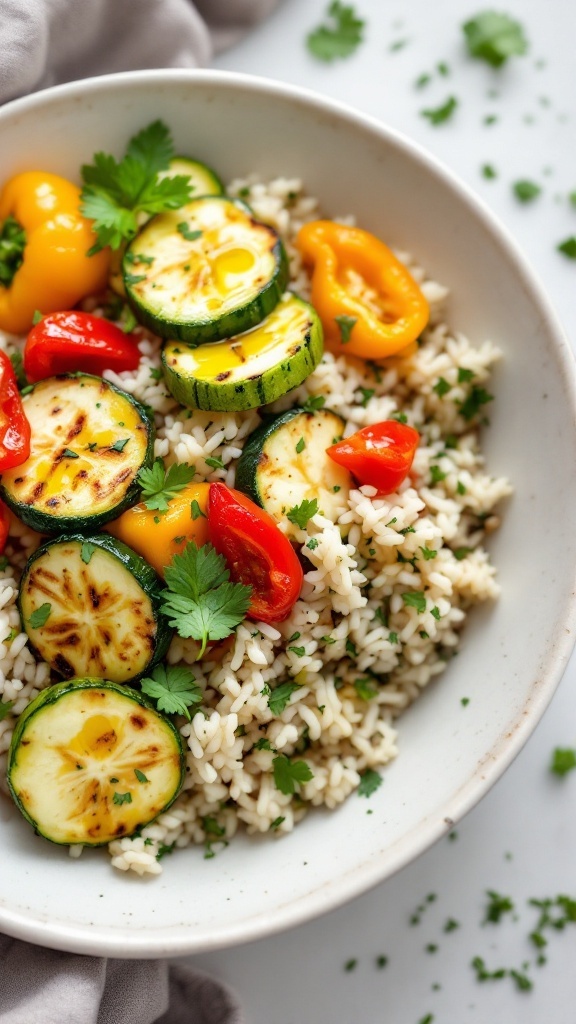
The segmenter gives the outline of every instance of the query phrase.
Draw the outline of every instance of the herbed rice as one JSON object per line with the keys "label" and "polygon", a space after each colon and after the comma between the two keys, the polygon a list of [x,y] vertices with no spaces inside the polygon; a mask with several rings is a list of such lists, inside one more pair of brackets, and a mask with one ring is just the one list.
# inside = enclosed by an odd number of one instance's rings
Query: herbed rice
{"label": "herbed rice", "polygon": [[[384,766],[397,755],[396,718],[443,668],[456,649],[468,607],[498,596],[495,572],[482,545],[484,535],[499,524],[494,506],[511,491],[508,481],[488,475],[479,448],[478,419],[468,423],[458,410],[473,386],[458,371],[472,370],[474,386],[484,386],[500,351],[488,340],[474,348],[465,336],[452,333],[443,318],[447,289],[429,279],[407,254],[399,253],[423,289],[431,308],[431,322],[416,352],[381,367],[328,354],[304,384],[268,409],[277,412],[319,394],[346,420],[345,436],[401,411],[422,436],[412,472],[419,486],[406,479],[397,492],[382,499],[367,485],[343,494],[336,523],[317,513],[295,536],[307,565],[302,593],[289,618],[277,627],[245,620],[230,641],[196,664],[197,644],[175,637],[167,661],[190,664],[204,693],[202,708],[180,731],[188,748],[186,786],[174,805],[137,836],[109,843],[113,867],[143,875],[162,872],[159,856],[170,849],[201,843],[209,857],[243,827],[250,833],[289,833],[311,805],[335,808],[358,786],[363,772]],[[141,328],[141,361],[137,372],[104,375],[156,411],[156,457],[195,465],[196,480],[221,481],[233,487],[236,463],[246,438],[260,422],[259,412],[217,413],[181,409],[150,372],[160,366],[160,341]],[[5,761],[16,717],[51,680],[49,665],[34,660],[16,608],[19,574],[40,536],[15,521],[6,551],[9,565],[0,573],[0,692],[3,701],[14,701],[12,712],[0,722],[1,779],[5,789]],[[292,241],[302,222],[319,217],[317,201],[304,194],[300,180],[277,179],[265,185],[255,177],[232,183],[229,192],[247,199],[258,218],[273,225],[283,235],[290,258],[292,289],[307,298],[310,285]],[[314,775],[293,797],[275,789],[272,762],[277,752],[305,760]],[[288,680],[299,684],[281,715],[273,715],[267,703],[271,689]],[[425,594],[425,611],[406,602],[406,594]],[[5,335],[0,344],[10,353],[22,343]],[[210,469],[208,457],[221,459],[225,469]],[[267,738],[272,749],[253,749],[261,738]],[[434,390],[441,377],[451,388]],[[83,847],[69,848],[76,857]]]}

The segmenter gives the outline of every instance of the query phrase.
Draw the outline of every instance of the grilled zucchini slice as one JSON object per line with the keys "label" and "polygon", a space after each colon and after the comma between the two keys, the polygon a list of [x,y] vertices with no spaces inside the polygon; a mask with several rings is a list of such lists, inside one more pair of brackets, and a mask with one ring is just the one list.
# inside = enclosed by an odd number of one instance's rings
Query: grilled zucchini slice
{"label": "grilled zucchini slice", "polygon": [[223,195],[225,190],[223,183],[213,169],[201,162],[187,157],[177,156],[171,160],[168,169],[159,173],[158,178],[161,179],[166,177],[185,176],[189,178],[193,191],[193,197]]}
{"label": "grilled zucchini slice", "polygon": [[154,428],[152,417],[138,401],[102,378],[85,374],[68,374],[40,381],[23,399],[24,410],[31,427],[31,451],[29,459],[23,464],[2,474],[0,494],[15,514],[30,527],[42,533],[94,530],[115,518],[138,501],[140,490],[137,480],[139,470],[153,463]]}
{"label": "grilled zucchini slice", "polygon": [[287,533],[294,534],[299,528],[286,519],[286,514],[292,507],[300,505],[304,499],[318,501],[318,510],[334,522],[346,506],[346,500],[351,484],[351,477],[347,470],[333,462],[326,453],[326,449],[342,436],[344,420],[333,411],[325,409],[309,412],[296,407],[266,421],[249,436],[236,468],[236,487],[271,514],[278,521],[287,522]]}
{"label": "grilled zucchini slice", "polygon": [[162,582],[156,572],[143,558],[122,542],[106,534],[78,535],[50,540],[35,551],[26,564],[20,585],[19,608],[23,626],[35,651],[60,675],[67,679],[77,676],[99,676],[121,684],[140,676],[165,656],[172,636],[167,617],[160,611]]}
{"label": "grilled zucchini slice", "polygon": [[181,787],[185,772],[185,757],[178,731],[171,721],[158,713],[144,696],[133,690],[100,678],[82,678],[54,685],[44,690],[31,702],[18,719],[9,751],[7,777],[11,793],[20,811],[38,833],[54,843],[97,846],[131,834],[154,819],[174,801]]}
{"label": "grilled zucchini slice", "polygon": [[256,221],[244,205],[223,196],[197,198],[179,210],[160,214],[149,221],[127,248],[123,262],[126,293],[139,321],[162,337],[181,340],[193,345],[226,338],[254,327],[274,308],[285,290],[288,279],[288,264],[284,248],[277,233],[270,227]]}
{"label": "grilled zucchini slice", "polygon": [[246,410],[270,403],[303,382],[320,362],[323,351],[323,339],[321,323],[314,309],[297,296],[287,293],[261,324],[244,333],[216,343],[207,343],[194,348],[172,341],[165,344],[162,356],[165,381],[170,392],[181,404],[193,408],[222,411]]}

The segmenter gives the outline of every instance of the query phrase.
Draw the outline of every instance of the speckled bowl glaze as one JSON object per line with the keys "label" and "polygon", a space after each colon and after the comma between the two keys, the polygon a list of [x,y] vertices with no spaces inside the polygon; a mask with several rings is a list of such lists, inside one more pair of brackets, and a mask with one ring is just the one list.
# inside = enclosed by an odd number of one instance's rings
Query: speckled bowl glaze
{"label": "speckled bowl glaze", "polygon": [[[213,71],[132,72],[71,84],[9,104],[0,111],[1,179],[21,170],[39,167],[77,179],[79,166],[98,149],[120,155],[130,134],[159,116],[171,126],[178,148],[214,166],[224,180],[256,170],[263,175],[301,176],[329,216],[349,213],[395,246],[412,251],[434,277],[451,287],[450,323],[477,343],[489,336],[505,353],[491,386],[496,396],[484,441],[489,469],[511,477],[516,491],[505,510],[502,528],[489,544],[504,593],[498,603],[474,612],[464,634],[460,654],[400,722],[400,757],[385,771],[385,782],[371,799],[372,815],[366,815],[366,804],[353,795],[338,811],[311,813],[295,832],[281,839],[239,837],[218,858],[204,861],[201,850],[190,848],[166,862],[163,876],[141,880],[114,872],[105,854],[86,850],[80,860],[36,837],[6,799],[0,802],[0,931],[63,950],[121,957],[155,957],[197,952],[254,939],[314,917],[365,891],[411,861],[443,834],[487,792],[526,742],[553,694],[571,651],[575,606],[576,410],[573,364],[568,345],[540,287],[515,245],[473,194],[425,152],[387,127],[327,100],[278,83]],[[463,715],[461,696],[471,698]]]}

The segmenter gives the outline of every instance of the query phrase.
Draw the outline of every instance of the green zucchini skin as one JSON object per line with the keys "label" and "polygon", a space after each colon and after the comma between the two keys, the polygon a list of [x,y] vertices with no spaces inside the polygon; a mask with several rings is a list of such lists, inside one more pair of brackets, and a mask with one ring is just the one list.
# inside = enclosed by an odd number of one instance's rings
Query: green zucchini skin
{"label": "green zucchini skin", "polygon": [[[48,540],[29,557],[23,572],[18,598],[18,609],[33,652],[64,678],[97,675],[108,678],[114,683],[123,683],[140,678],[166,656],[173,634],[168,618],[161,610],[163,581],[149,564],[127,545],[106,533],[87,535],[79,533]],[[30,615],[44,604],[55,604],[44,626],[32,627]],[[122,579],[116,588],[116,602],[126,599],[128,606],[114,607],[114,573]],[[100,561],[99,573],[95,574],[97,552],[103,552],[115,561]],[[90,610],[97,625],[90,629]],[[131,595],[138,611],[129,609]],[[57,563],[61,557],[65,561],[62,569]],[[105,608],[112,606],[106,620]],[[114,644],[114,637],[119,637],[118,648]],[[88,562],[81,556],[87,551]]]}
{"label": "green zucchini skin", "polygon": [[[321,323],[313,307],[296,296],[286,293],[276,307],[261,324],[249,331],[222,341],[190,349],[177,342],[166,342],[161,355],[166,386],[176,400],[186,407],[216,411],[242,411],[269,404],[299,385],[310,375],[321,360],[323,352],[323,335]],[[272,339],[267,355],[258,350],[259,338],[265,345],[267,337]],[[214,367],[208,377],[202,369],[202,361]]]}
{"label": "green zucchini skin", "polygon": [[[275,308],[286,288],[289,276],[288,260],[283,244],[274,229],[257,221],[244,204],[224,196],[200,197],[178,210],[160,214],[150,220],[127,248],[123,262],[124,282],[127,298],[139,322],[161,337],[182,341],[192,346],[227,338],[256,326]],[[225,270],[226,259],[243,252],[251,265],[242,270]],[[188,241],[177,227],[186,223],[189,232],[201,232],[198,237]],[[222,285],[221,277],[232,274],[233,285]]]}
{"label": "green zucchini skin", "polygon": [[[186,759],[181,738],[175,723],[159,713],[152,702],[141,692],[97,677],[83,677],[55,684],[42,691],[25,709],[17,720],[8,753],[7,780],[11,795],[18,809],[39,835],[58,845],[77,843],[92,846],[106,845],[111,839],[127,836],[152,821],[172,804],[179,794],[185,778]],[[138,709],[144,709],[143,722],[155,724],[166,741],[165,758],[171,760],[173,781],[167,787],[168,791],[160,806],[153,806],[151,801],[148,811],[128,829],[121,828],[121,822],[115,822],[114,835],[96,836],[97,829],[89,829],[86,822],[86,832],[65,835],[65,826],[60,825],[61,835],[48,834],[46,823],[41,820],[41,813],[34,817],[31,813],[30,794],[18,778],[22,770],[23,750],[30,745],[25,739],[31,725],[45,712],[58,707],[64,710],[68,698],[86,699],[87,710],[91,710],[102,701],[100,694],[113,695],[117,708],[126,703],[126,714],[139,718]],[[145,793],[139,786],[132,766],[124,764],[125,779],[118,778],[118,790],[129,786],[137,798]],[[66,789],[63,799],[67,799],[79,776],[75,776],[76,766],[72,765],[67,777],[61,783]],[[140,750],[137,767],[150,755],[150,750],[146,750],[144,740],[144,750]],[[38,769],[42,785],[47,785],[44,765],[40,764]],[[52,778],[48,798],[53,798],[56,782]],[[108,776],[116,777],[112,762]],[[86,766],[82,764],[78,771],[85,770]],[[79,760],[86,761],[80,752]],[[150,778],[153,773],[147,768]],[[123,812],[117,811],[120,818]]]}
{"label": "green zucchini skin", "polygon": [[[88,374],[64,374],[38,382],[23,399],[23,407],[32,427],[31,456],[25,464],[3,473],[0,484],[0,496],[19,519],[34,530],[46,534],[74,531],[93,531],[104,525],[138,502],[141,490],[137,477],[140,470],[153,464],[155,430],[153,416],[138,400],[103,378]],[[63,483],[49,499],[43,490],[37,491],[41,482],[35,474],[37,465],[42,465],[48,456],[56,473],[58,464],[65,460],[70,473],[84,473],[88,477],[80,485],[74,477],[73,486]],[[109,439],[92,454],[81,437],[84,431],[92,437],[91,429],[103,436],[112,435],[116,440],[128,437],[127,451],[112,451]],[[113,470],[117,481],[112,493],[98,498],[98,491],[107,471]],[[66,435],[66,408],[60,413],[58,406],[63,395],[68,396],[71,408],[77,410],[75,422],[68,420],[69,431]],[[122,419],[106,421],[101,410],[105,404]],[[73,450],[78,449],[79,459],[70,459],[62,453],[66,450]],[[56,419],[49,419],[48,405],[56,411]],[[129,441],[137,442],[136,453],[130,446]],[[66,507],[71,505],[78,510],[72,512]],[[84,424],[78,433],[78,424],[83,420]],[[91,416],[91,401],[95,404]],[[96,409],[96,398],[101,409]]]}
{"label": "green zucchini skin", "polygon": [[348,471],[334,463],[326,453],[326,449],[342,432],[345,422],[337,413],[325,408],[310,412],[298,406],[273,417],[268,417],[248,438],[236,467],[236,487],[271,514],[275,519],[286,523],[286,532],[293,537],[298,528],[287,519],[285,513],[305,500],[317,500],[319,509],[329,518],[335,519],[344,510],[352,479]]}
{"label": "green zucchini skin", "polygon": [[214,170],[207,165],[197,160],[183,156],[176,156],[171,160],[167,170],[159,173],[159,180],[166,177],[183,176],[189,177],[193,187],[192,198],[194,199],[205,196],[223,195],[225,191],[223,183]]}

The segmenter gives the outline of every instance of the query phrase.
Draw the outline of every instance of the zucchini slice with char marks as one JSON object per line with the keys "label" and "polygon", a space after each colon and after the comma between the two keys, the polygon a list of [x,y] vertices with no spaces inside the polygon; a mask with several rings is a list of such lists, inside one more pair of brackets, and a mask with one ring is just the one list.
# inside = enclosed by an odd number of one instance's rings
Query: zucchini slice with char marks
{"label": "zucchini slice with char marks", "polygon": [[119,684],[139,677],[165,656],[172,636],[167,617],[160,611],[162,580],[148,563],[125,544],[106,534],[74,535],[49,541],[34,552],[26,564],[20,585],[19,609],[24,628],[35,651],[60,675],[67,679],[77,676],[101,676]]}
{"label": "zucchini slice with char marks", "polygon": [[158,713],[140,692],[97,678],[84,678],[54,685],[41,692],[19,717],[11,742],[8,763],[8,785],[18,808],[39,834],[56,844],[81,844],[96,846],[132,834],[167,809],[177,796],[184,778],[185,758],[178,730],[171,721]]}
{"label": "zucchini slice with char marks", "polygon": [[262,323],[248,331],[217,343],[208,343],[194,348],[172,341],[165,343],[162,356],[166,384],[170,392],[182,405],[207,410],[225,411],[246,410],[270,403],[303,382],[321,361],[323,351],[322,328],[315,309],[298,297],[287,293]]}
{"label": "zucchini slice with char marks", "polygon": [[226,338],[256,326],[276,306],[286,287],[288,279],[288,264],[284,248],[277,233],[270,227],[255,220],[245,205],[222,196],[197,198],[180,209],[158,215],[149,221],[127,248],[123,263],[126,292],[140,322],[161,336],[180,340],[192,345]]}
{"label": "zucchini slice with char marks", "polygon": [[318,501],[318,510],[334,522],[345,508],[349,490],[352,484],[349,472],[329,458],[325,450],[343,434],[344,420],[334,412],[327,409],[311,412],[296,407],[266,421],[249,436],[236,468],[236,487],[271,514],[278,522],[287,521],[289,534],[294,534],[299,528],[286,519],[286,514],[292,507],[300,505],[304,499]]}
{"label": "zucchini slice with char marks", "polygon": [[102,378],[85,374],[68,374],[41,381],[23,398],[23,407],[31,426],[31,453],[27,462],[2,474],[0,494],[15,514],[30,527],[43,533],[96,529],[119,515],[138,501],[140,492],[136,477],[141,468],[151,466],[153,459],[154,428],[152,417],[138,401]]}

